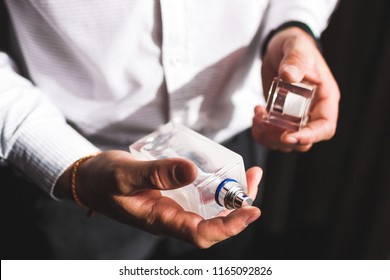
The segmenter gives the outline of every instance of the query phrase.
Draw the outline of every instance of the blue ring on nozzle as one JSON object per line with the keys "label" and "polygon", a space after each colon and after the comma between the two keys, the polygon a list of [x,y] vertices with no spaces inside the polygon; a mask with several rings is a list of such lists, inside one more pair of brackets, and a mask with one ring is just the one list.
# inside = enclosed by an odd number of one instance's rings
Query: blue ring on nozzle
{"label": "blue ring on nozzle", "polygon": [[218,198],[220,190],[222,189],[225,184],[229,182],[233,182],[237,183],[237,181],[233,179],[229,178],[228,178],[226,179],[225,179],[220,183],[215,192],[215,200],[217,203],[219,205],[223,207],[224,207],[224,206],[220,204]]}

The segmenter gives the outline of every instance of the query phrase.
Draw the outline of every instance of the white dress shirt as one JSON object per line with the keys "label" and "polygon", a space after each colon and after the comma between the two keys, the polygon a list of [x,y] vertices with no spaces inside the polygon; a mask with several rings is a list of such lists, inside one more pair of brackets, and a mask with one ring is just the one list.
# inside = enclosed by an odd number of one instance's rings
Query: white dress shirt
{"label": "white dress shirt", "polygon": [[178,121],[219,142],[225,140],[251,126],[254,105],[264,104],[260,74],[260,49],[266,35],[274,28],[287,21],[294,20],[306,23],[318,37],[326,26],[338,0],[158,0],[81,1],[77,0],[6,0],[6,4],[12,21],[21,68],[27,70],[23,77],[14,66],[9,54],[0,53],[0,157],[20,169],[29,177],[50,193],[57,179],[69,165],[79,158],[101,149],[127,149],[128,145],[170,120]]}

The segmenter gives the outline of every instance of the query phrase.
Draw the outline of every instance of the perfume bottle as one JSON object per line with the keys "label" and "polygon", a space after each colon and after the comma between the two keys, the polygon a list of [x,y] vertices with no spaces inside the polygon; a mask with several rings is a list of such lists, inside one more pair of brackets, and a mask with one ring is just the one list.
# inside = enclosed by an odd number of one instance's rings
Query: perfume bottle
{"label": "perfume bottle", "polygon": [[236,209],[246,205],[251,205],[253,201],[247,194],[246,178],[243,160],[240,155],[196,132],[178,123],[172,122],[168,122],[157,130],[130,145],[130,151],[133,156],[140,159],[149,160],[178,157],[185,158],[192,161],[196,165],[198,173],[195,181],[191,184],[184,187],[173,190],[167,190],[161,191],[162,195],[169,197],[173,199],[182,206],[184,210],[196,213],[206,219],[212,218],[225,209]]}
{"label": "perfume bottle", "polygon": [[310,107],[312,101],[316,90],[316,86],[304,82],[298,83],[287,83],[277,77],[274,78],[268,95],[266,109],[267,113],[265,117],[265,121],[272,124],[287,130],[297,131],[306,125],[309,117]]}

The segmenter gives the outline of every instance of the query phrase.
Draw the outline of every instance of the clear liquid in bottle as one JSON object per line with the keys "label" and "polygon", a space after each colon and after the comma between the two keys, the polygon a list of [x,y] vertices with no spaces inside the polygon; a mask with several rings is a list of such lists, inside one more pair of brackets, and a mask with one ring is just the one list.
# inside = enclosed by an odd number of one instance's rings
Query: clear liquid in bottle
{"label": "clear liquid in bottle", "polygon": [[212,218],[225,209],[237,209],[244,205],[252,205],[252,199],[246,195],[247,191],[246,176],[242,157],[238,154],[194,131],[178,123],[173,122],[169,122],[154,132],[133,143],[130,147],[130,151],[133,156],[140,159],[149,160],[178,157],[185,158],[192,161],[197,167],[198,171],[198,175],[196,179],[192,184],[178,189],[172,190],[161,191],[162,195],[169,197],[173,199],[182,206],[184,210],[196,213],[206,219]]}

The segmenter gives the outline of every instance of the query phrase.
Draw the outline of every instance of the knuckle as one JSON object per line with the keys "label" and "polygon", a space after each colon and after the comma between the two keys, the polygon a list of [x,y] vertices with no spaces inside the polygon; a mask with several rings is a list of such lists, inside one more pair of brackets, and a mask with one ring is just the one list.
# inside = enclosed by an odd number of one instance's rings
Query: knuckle
{"label": "knuckle", "polygon": [[304,56],[300,51],[296,49],[292,49],[290,53],[289,52],[289,57],[291,60],[298,61],[302,63],[304,62]]}
{"label": "knuckle", "polygon": [[162,170],[158,164],[154,164],[150,167],[149,172],[147,178],[147,183],[152,186],[156,187],[160,189],[166,189],[166,187],[164,183],[164,175]]}
{"label": "knuckle", "polygon": [[126,183],[127,179],[126,171],[115,163],[112,163],[107,166],[108,170],[109,181],[113,183],[112,185],[115,189],[116,187],[116,192],[120,194],[127,194],[129,190]]}
{"label": "knuckle", "polygon": [[205,249],[209,248],[217,242],[212,242],[209,240],[205,240],[207,239],[195,237],[194,242],[193,242],[196,247],[200,249]]}
{"label": "knuckle", "polygon": [[123,178],[123,172],[120,168],[116,161],[112,160],[110,160],[105,163],[104,170],[106,175],[110,181],[111,182],[120,182]]}

